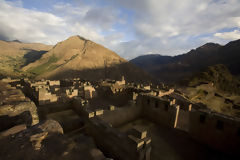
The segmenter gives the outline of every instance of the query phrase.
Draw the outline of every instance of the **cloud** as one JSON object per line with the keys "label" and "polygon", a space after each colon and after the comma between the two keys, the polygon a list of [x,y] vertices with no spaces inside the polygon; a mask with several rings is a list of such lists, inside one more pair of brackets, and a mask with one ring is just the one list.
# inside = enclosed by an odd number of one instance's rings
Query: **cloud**
{"label": "cloud", "polygon": [[35,11],[22,8],[14,5],[10,2],[5,2],[7,1],[0,0],[0,34],[5,40],[9,40],[18,39],[22,41],[31,42],[40,42],[49,43],[55,43],[57,39],[61,38],[62,37],[57,35],[61,29],[65,28],[66,24],[63,19],[52,14],[48,13]]}
{"label": "cloud", "polygon": [[235,30],[231,32],[216,33],[213,35],[215,36],[223,39],[232,40],[240,39],[240,31],[239,30]]}
{"label": "cloud", "polygon": [[[216,37],[216,35],[221,35],[221,30],[239,27],[240,29],[240,1],[234,0],[180,0],[182,1],[176,0],[147,0],[149,1],[141,0],[117,0],[111,3],[110,0],[106,0],[117,7],[120,6],[132,11],[134,15],[132,30],[135,34],[136,37],[133,43],[131,40],[128,45],[125,43],[120,45],[120,52],[124,47],[125,52],[121,54],[128,58],[147,53],[156,53],[172,55],[180,54],[188,51],[210,41],[224,43],[232,39],[222,39],[226,34],[220,38],[220,36]],[[236,32],[227,35],[233,39],[238,38],[238,32]]]}
{"label": "cloud", "polygon": [[226,1],[220,0],[219,1],[213,0],[180,0],[160,0],[147,0],[149,1],[141,0],[131,0],[130,4],[128,0],[116,0],[118,4],[135,11],[134,27],[137,33],[149,37],[169,37],[174,36],[179,34],[190,35],[197,35],[215,32],[223,28],[229,28],[236,27],[236,25],[240,23],[233,19],[240,18],[240,2],[235,0],[230,0]]}
{"label": "cloud", "polygon": [[[116,17],[118,17],[118,14],[116,10],[113,9],[115,8],[109,7],[103,7],[101,8],[93,8],[87,11],[86,15],[84,17],[83,21],[87,21],[87,22],[92,24],[93,25],[98,25],[102,28],[104,29],[108,29],[110,28],[117,22]],[[112,12],[109,12],[110,11]]]}
{"label": "cloud", "polygon": [[[205,43],[210,42],[226,43],[231,40],[240,38],[240,1],[236,0],[164,0],[92,0],[85,1],[83,0],[63,1],[49,5],[43,10],[37,6],[24,8],[25,1],[18,0],[17,3],[0,0],[0,39],[10,40],[17,39],[27,42],[38,42],[52,44],[63,40],[72,35],[78,34],[86,38],[101,44],[115,51],[121,56],[128,59],[141,55],[149,53],[157,53],[167,55],[174,55],[184,53]],[[30,5],[32,1],[26,2]]]}
{"label": "cloud", "polygon": [[39,42],[49,44],[54,44],[67,38],[70,36],[78,34],[94,41],[100,42],[104,42],[104,38],[102,34],[103,30],[110,29],[115,22],[116,11],[112,12],[109,8],[105,8],[102,12],[99,8],[93,8],[90,6],[84,5],[78,6],[74,6],[68,3],[58,3],[53,6],[51,12],[45,12],[41,11],[22,8],[19,0],[17,4],[16,3],[0,0],[0,38],[4,40],[11,40],[16,39],[20,40],[24,42]]}

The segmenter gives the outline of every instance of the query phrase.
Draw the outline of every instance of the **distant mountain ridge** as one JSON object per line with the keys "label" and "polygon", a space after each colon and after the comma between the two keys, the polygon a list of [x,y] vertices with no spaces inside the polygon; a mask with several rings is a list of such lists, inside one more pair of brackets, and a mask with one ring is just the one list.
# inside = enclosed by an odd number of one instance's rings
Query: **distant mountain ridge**
{"label": "distant mountain ridge", "polygon": [[163,64],[168,62],[171,61],[172,57],[170,56],[165,56],[157,54],[149,54],[151,55],[146,55],[140,56],[130,61],[133,63],[139,66],[145,65],[144,66],[144,67],[147,66],[153,66],[159,63]]}
{"label": "distant mountain ridge", "polygon": [[[173,83],[197,73],[209,66],[220,64],[225,64],[232,74],[236,75],[240,75],[240,40],[236,40],[228,43],[224,46],[214,43],[208,43],[202,46],[192,50],[185,54],[180,55],[172,57],[167,56],[167,57],[159,55],[160,56],[156,56],[149,55],[138,57],[129,61],[145,70],[161,80],[161,81]],[[148,65],[152,63],[153,65]]]}

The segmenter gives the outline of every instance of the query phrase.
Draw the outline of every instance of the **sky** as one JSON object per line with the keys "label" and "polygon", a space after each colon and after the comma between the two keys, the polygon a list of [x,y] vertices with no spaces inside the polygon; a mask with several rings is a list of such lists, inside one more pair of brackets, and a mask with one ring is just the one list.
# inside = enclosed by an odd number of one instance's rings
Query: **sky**
{"label": "sky", "polygon": [[59,42],[64,40],[73,35],[79,35],[102,45],[114,51],[124,58],[129,60],[138,56],[147,54],[176,55],[185,53],[206,43],[211,42],[218,43],[223,45],[230,41],[240,39],[240,0],[0,0],[0,40],[6,40],[10,41],[16,39],[25,42],[41,43],[54,45]]}

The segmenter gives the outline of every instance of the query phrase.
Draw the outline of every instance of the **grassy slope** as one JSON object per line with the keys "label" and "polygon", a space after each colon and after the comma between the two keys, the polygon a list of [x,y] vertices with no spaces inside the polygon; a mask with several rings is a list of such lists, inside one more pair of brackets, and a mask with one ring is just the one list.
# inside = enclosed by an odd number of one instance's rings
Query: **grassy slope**
{"label": "grassy slope", "polygon": [[35,61],[36,59],[41,57],[41,55],[52,48],[52,46],[44,45],[45,44],[29,43],[10,42],[2,41],[0,39],[0,77],[5,77],[7,76],[19,78],[22,77],[30,76],[32,75],[28,73],[21,70],[23,66]]}
{"label": "grassy slope", "polygon": [[54,55],[51,56],[48,60],[48,61],[42,64],[35,67],[33,67],[29,69],[28,68],[28,72],[29,72],[35,76],[33,77],[35,77],[44,73],[53,71],[54,70],[66,64],[77,57],[79,55],[77,54],[73,55],[70,59],[65,60],[64,62],[60,64],[56,64],[57,61],[58,63],[59,58]]}
{"label": "grassy slope", "polygon": [[50,65],[58,61],[58,58],[53,55],[54,56],[51,56],[47,62],[40,65],[34,68],[29,69],[29,71],[35,74],[35,75],[39,75],[45,72],[53,70],[57,68],[57,66],[55,65]]}

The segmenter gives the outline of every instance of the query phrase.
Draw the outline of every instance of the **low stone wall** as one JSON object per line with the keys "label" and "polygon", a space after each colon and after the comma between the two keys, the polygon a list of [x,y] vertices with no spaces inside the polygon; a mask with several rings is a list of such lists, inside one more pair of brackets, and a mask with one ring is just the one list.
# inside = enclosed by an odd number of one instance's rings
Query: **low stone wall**
{"label": "low stone wall", "polygon": [[100,116],[101,119],[106,122],[111,124],[113,127],[117,127],[121,125],[129,122],[139,118],[140,117],[142,112],[142,108],[134,104],[134,100],[133,102],[132,100],[133,104],[130,104],[126,106],[120,107],[122,108],[115,107],[115,109],[113,110],[104,110],[104,114]]}
{"label": "low stone wall", "polygon": [[86,128],[88,134],[93,137],[98,147],[103,151],[106,156],[119,160],[149,160],[150,156],[151,146],[150,147],[151,139],[149,142],[149,137],[145,139],[139,139],[133,136],[131,138],[126,134],[118,131],[115,127],[136,119],[140,117],[141,112],[141,108],[135,105],[134,101],[127,106],[122,107],[118,108],[111,106],[109,106],[109,110],[100,110],[92,111],[87,108],[81,104],[81,99],[74,99],[72,107],[85,121],[87,123]]}
{"label": "low stone wall", "polygon": [[103,151],[106,156],[109,157],[113,158],[117,160],[150,160],[150,153],[151,149],[150,144],[147,144],[144,140],[134,141],[127,135],[118,131],[118,130],[112,127],[107,123],[102,121],[100,118],[96,117],[95,118],[89,119],[89,123],[87,129],[87,133],[93,137],[98,147],[99,148]]}
{"label": "low stone wall", "polygon": [[240,120],[235,118],[229,117],[215,113],[214,113],[207,111],[200,111],[194,110],[190,112],[190,123],[189,134],[195,139],[200,142],[208,145],[211,147],[224,152],[235,155],[240,156],[239,147],[240,149]]}
{"label": "low stone wall", "polygon": [[83,106],[80,99],[74,99],[72,105],[72,109],[73,109],[81,116],[86,119],[88,119],[97,116],[103,120],[104,121],[110,124],[114,127],[118,127],[118,126],[129,122],[139,118],[141,116],[142,110],[141,106],[137,106],[135,103],[135,101],[128,101],[130,102],[126,105],[121,107],[109,106],[109,109],[107,110],[102,110],[103,113],[96,115],[95,110],[91,110],[85,106]]}

